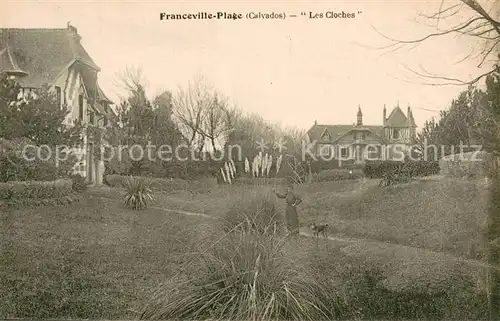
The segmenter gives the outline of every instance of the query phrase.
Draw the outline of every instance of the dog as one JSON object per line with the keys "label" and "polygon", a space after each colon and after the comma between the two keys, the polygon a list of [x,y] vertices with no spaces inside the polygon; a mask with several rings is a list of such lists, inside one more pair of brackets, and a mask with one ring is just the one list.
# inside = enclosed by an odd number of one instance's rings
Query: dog
{"label": "dog", "polygon": [[315,237],[319,237],[320,235],[320,233],[323,237],[328,238],[328,229],[329,225],[327,224],[319,224],[313,223],[308,226],[313,230],[313,233]]}

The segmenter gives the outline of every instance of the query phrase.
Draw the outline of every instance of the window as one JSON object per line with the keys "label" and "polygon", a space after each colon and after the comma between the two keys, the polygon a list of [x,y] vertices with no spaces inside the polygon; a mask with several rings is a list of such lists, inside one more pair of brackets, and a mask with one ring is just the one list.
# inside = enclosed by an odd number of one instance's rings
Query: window
{"label": "window", "polygon": [[83,99],[83,95],[79,95],[78,99],[79,113],[79,119],[83,121],[84,119],[84,108]]}
{"label": "window", "polygon": [[365,140],[366,139],[366,135],[365,132],[362,132],[361,135],[361,140]]}
{"label": "window", "polygon": [[62,104],[62,102],[61,87],[56,86],[55,88],[56,100],[57,104],[58,104],[60,108]]}
{"label": "window", "polygon": [[89,118],[89,122],[90,124],[94,124],[94,112],[90,112]]}
{"label": "window", "polygon": [[324,144],[320,145],[320,155],[323,157],[327,157],[331,155],[331,146],[327,144]]}
{"label": "window", "polygon": [[108,120],[106,116],[103,118],[103,126],[107,126],[108,124]]}
{"label": "window", "polygon": [[400,130],[396,128],[394,129],[393,130],[393,137],[394,139],[398,139],[400,135],[399,131]]}
{"label": "window", "polygon": [[340,150],[340,154],[342,158],[347,158],[349,154],[348,152],[348,148],[346,147],[341,147]]}

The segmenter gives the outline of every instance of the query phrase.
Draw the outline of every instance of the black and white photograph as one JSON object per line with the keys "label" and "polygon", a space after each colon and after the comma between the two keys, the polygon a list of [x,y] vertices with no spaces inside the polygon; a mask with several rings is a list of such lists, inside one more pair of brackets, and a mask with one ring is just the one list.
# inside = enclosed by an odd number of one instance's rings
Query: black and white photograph
{"label": "black and white photograph", "polygon": [[0,5],[0,320],[188,320],[261,321],[390,320],[500,320],[500,0],[229,1],[5,0]]}

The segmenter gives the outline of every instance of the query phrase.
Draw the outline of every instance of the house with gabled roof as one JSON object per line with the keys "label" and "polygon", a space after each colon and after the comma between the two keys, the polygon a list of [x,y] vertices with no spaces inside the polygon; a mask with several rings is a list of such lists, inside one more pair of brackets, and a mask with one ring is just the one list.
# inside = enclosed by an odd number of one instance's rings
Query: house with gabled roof
{"label": "house with gabled roof", "polygon": [[[0,28],[0,72],[15,78],[22,88],[18,98],[26,97],[33,94],[36,89],[46,85],[54,92],[61,107],[67,106],[69,113],[64,123],[68,126],[74,125],[75,120],[79,120],[86,124],[98,125],[106,127],[108,123],[108,118],[113,112],[111,107],[112,102],[104,93],[98,82],[99,67],[84,48],[76,28],[68,23],[67,28],[55,29],[34,29]],[[104,170],[104,163],[93,158],[92,147],[85,134],[83,147],[73,149],[81,161],[75,165],[75,172],[87,178],[90,183],[101,184]]]}
{"label": "house with gabled roof", "polygon": [[387,108],[383,107],[383,118],[382,125],[367,125],[363,124],[363,114],[360,106],[358,107],[357,120],[353,125],[325,125],[319,124],[315,121],[314,125],[307,131],[307,136],[314,152],[315,156],[328,160],[338,159],[343,161],[344,164],[359,163],[363,163],[367,160],[403,160],[405,155],[410,152],[410,147],[415,143],[416,133],[416,124],[410,106],[408,107],[406,116],[398,104],[387,117]]}

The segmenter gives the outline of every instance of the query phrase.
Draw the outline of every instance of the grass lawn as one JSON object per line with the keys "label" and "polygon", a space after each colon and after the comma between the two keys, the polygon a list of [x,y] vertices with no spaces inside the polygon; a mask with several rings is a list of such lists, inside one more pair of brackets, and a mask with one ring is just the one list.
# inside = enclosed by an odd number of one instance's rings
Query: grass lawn
{"label": "grass lawn", "polygon": [[[489,200],[488,187],[481,182],[450,179],[423,179],[411,183],[383,189],[378,187],[378,180],[327,182],[309,184],[296,187],[298,194],[302,196],[304,202],[299,207],[300,225],[306,228],[311,222],[328,223],[331,227],[331,234],[362,238],[441,251],[468,258],[484,259],[484,248],[483,237],[487,222],[487,208]],[[177,191],[170,193],[157,193],[157,205],[169,208],[203,213],[221,218],[233,200],[243,195],[250,195],[263,190],[271,190],[273,186],[234,185],[234,186],[223,185],[200,193],[185,191]],[[284,202],[278,202],[283,212]]]}
{"label": "grass lawn", "polygon": [[140,309],[158,284],[178,269],[189,248],[203,230],[203,220],[153,209],[146,212],[136,212],[123,209],[116,201],[94,198],[85,199],[69,206],[54,206],[15,210],[0,214],[2,233],[0,263],[0,317],[5,318],[17,317],[114,319],[135,317],[134,311]]}
{"label": "grass lawn", "polygon": [[[198,252],[221,235],[214,232],[213,221],[154,209],[138,212],[124,209],[119,201],[88,196],[81,201],[67,206],[50,206],[12,210],[0,213],[2,236],[0,247],[0,318],[78,318],[101,319],[134,319],[160,284],[182,269],[187,262],[199,256]],[[306,253],[307,249],[315,245],[311,239],[300,239],[300,248]]]}
{"label": "grass lawn", "polygon": [[329,223],[333,233],[411,246],[449,253],[459,256],[483,260],[485,252],[484,236],[486,231],[489,199],[488,187],[481,181],[470,181],[450,179],[440,179],[438,180],[422,180],[387,188],[382,188],[368,184],[364,188],[360,186],[349,193],[333,193],[318,191],[305,193],[302,213],[305,223],[312,221]]}
{"label": "grass lawn", "polygon": [[[154,208],[139,212],[124,209],[120,200],[87,195],[80,202],[65,206],[50,206],[12,210],[0,213],[2,232],[0,262],[0,318],[57,318],[130,319],[135,318],[162,283],[177,278],[177,274],[187,266],[204,266],[200,254],[220,239],[223,233],[218,221],[204,218],[173,213]],[[429,238],[437,231],[466,243],[476,242],[476,235],[482,227],[482,210],[479,206],[483,190],[476,184],[438,181],[420,182],[391,189],[380,190],[374,181],[347,181],[338,183],[316,183],[298,188],[297,192],[303,196],[304,202],[300,207],[301,223],[305,225],[310,221],[328,221],[342,233],[428,247],[436,246],[436,239]],[[439,284],[448,279],[449,292],[460,293],[457,287],[462,283],[452,278],[466,275],[478,280],[484,276],[482,271],[444,256],[406,250],[397,252],[377,245],[344,244],[302,237],[286,242],[284,249],[286,260],[292,262],[292,267],[303,267],[304,279],[321,278],[313,282],[330,284],[335,293],[345,283],[342,278],[353,270],[366,268],[381,269],[383,284],[400,292],[409,284],[414,288],[427,289],[432,282]],[[204,213],[222,218],[233,199],[243,196],[249,198],[255,193],[272,187],[252,186],[221,186],[201,193],[181,191],[169,194],[157,194],[157,206]],[[404,310],[417,309],[438,299],[442,300],[433,309],[453,310],[445,315],[451,317],[472,318],[478,310],[445,296],[406,302],[406,295],[355,286],[361,297],[341,309],[355,309],[374,303],[373,311],[386,313],[391,308],[397,306]],[[120,190],[104,188],[93,193],[116,197],[120,195]],[[420,239],[401,233],[402,226],[423,233]],[[208,254],[213,263],[227,268],[229,262],[218,261]],[[365,277],[350,275],[351,280],[361,280]],[[454,248],[440,248],[444,251],[453,252]],[[226,239],[226,247],[235,245]],[[484,284],[475,285],[484,292]]]}

